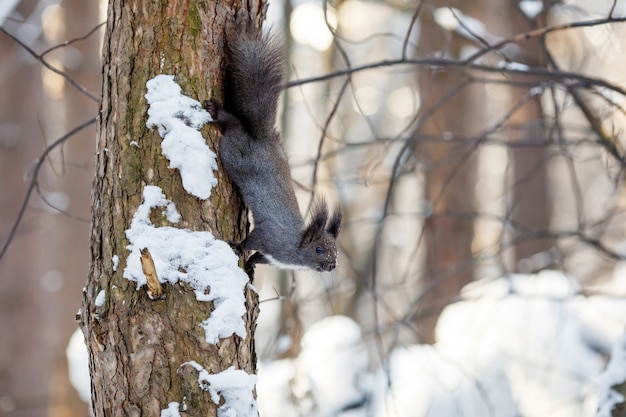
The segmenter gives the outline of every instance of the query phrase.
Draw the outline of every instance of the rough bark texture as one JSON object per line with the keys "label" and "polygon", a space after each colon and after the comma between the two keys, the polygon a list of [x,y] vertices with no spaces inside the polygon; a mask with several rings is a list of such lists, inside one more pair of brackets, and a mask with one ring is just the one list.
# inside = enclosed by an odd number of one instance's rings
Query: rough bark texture
{"label": "rough bark texture", "polygon": [[[136,291],[135,283],[122,278],[128,254],[125,232],[142,198],[142,187],[156,184],[176,206],[182,217],[177,226],[193,230],[210,230],[217,238],[228,240],[241,238],[246,223],[240,203],[221,171],[210,200],[202,201],[184,191],[178,171],[168,168],[168,162],[161,154],[161,139],[156,131],[147,129],[146,81],[160,73],[173,74],[186,95],[200,100],[220,95],[224,32],[232,29],[235,14],[249,14],[259,27],[265,11],[265,2],[255,0],[243,4],[238,1],[216,2],[179,0],[162,2],[112,0],[109,5],[106,34],[104,39],[102,105],[99,123],[96,171],[92,197],[91,265],[82,308],[81,324],[90,352],[93,408],[96,416],[156,416],[173,401],[186,404],[191,415],[216,415],[216,407],[211,401],[208,393],[199,389],[196,371],[179,365],[194,359],[210,373],[218,373],[232,366],[250,373],[257,371],[253,335],[258,307],[256,295],[248,292],[247,338],[243,340],[236,336],[222,340],[216,345],[206,344],[204,330],[198,325],[210,315],[212,303],[197,302],[193,291],[182,285],[165,285],[165,300],[151,301],[144,290]],[[218,135],[214,127],[205,127],[203,133],[215,151]],[[107,301],[100,307],[95,307],[94,298],[104,288]],[[119,255],[119,265],[115,271],[112,258]],[[132,140],[139,142],[139,147],[129,145]]]}

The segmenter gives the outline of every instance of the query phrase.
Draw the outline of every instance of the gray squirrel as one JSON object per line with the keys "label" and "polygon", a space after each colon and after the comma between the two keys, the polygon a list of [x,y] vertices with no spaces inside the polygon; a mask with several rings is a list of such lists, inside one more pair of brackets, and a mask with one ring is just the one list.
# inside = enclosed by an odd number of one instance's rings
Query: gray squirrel
{"label": "gray squirrel", "polygon": [[257,251],[248,258],[246,268],[249,272],[257,264],[270,264],[285,269],[310,269],[318,271],[332,271],[337,265],[337,238],[340,232],[342,213],[338,205],[331,217],[324,199],[317,199],[313,203],[308,222],[303,221],[293,188],[291,173],[279,133],[275,129],[278,101],[283,86],[284,70],[284,57],[281,44],[273,36],[257,34],[249,30],[228,36],[226,41],[227,61],[224,82],[224,105],[212,100],[205,101],[204,106],[221,129],[219,155],[222,166],[238,189],[245,203],[251,211],[254,219],[254,229],[242,242],[231,244],[236,252]]}

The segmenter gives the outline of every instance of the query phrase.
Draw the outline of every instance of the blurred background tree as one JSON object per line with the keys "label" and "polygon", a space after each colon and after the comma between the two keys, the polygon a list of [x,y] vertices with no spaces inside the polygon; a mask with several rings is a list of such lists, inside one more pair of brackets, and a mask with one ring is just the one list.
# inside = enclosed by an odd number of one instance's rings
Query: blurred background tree
{"label": "blurred background tree", "polygon": [[[0,81],[2,93],[0,97],[0,168],[1,172],[0,223],[3,256],[0,262],[0,275],[6,287],[0,292],[0,414],[22,416],[54,415],[58,416],[87,415],[85,406],[69,383],[65,351],[69,338],[76,328],[77,297],[85,283],[88,265],[90,204],[89,198],[93,174],[95,124],[90,125],[51,151],[42,165],[36,178],[34,168],[39,157],[47,147],[70,130],[97,115],[99,102],[101,30],[97,30],[91,36],[50,52],[44,57],[52,66],[66,73],[94,95],[95,100],[70,85],[65,78],[45,68],[20,45],[4,34],[0,34]],[[97,4],[80,1],[26,1],[2,3],[2,28],[18,38],[38,54],[66,41],[82,37],[93,31],[101,21]],[[11,245],[6,245],[27,191],[34,179],[36,186]]]}

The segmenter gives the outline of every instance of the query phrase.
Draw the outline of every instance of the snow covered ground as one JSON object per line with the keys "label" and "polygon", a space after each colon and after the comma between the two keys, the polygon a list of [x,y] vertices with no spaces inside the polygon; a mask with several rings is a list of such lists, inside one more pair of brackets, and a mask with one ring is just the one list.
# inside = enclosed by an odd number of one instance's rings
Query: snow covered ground
{"label": "snow covered ground", "polygon": [[390,354],[384,368],[370,373],[357,324],[345,317],[329,317],[316,324],[305,335],[302,352],[298,358],[260,364],[258,397],[260,416],[371,416],[378,417],[473,416],[578,417],[595,416],[598,404],[599,376],[605,367],[607,355],[624,330],[626,322],[626,298],[601,295],[583,296],[574,282],[560,272],[544,271],[536,275],[516,275],[492,281],[477,281],[463,289],[463,300],[446,307],[436,328],[438,342],[433,345],[417,345],[397,347]]}
{"label": "snow covered ground", "polygon": [[[608,295],[583,295],[576,284],[561,272],[544,271],[534,275],[514,275],[496,280],[473,282],[462,291],[462,300],[447,307],[439,319],[436,331],[438,342],[433,345],[398,346],[391,351],[382,369],[374,370],[358,324],[348,317],[336,316],[325,318],[309,328],[303,337],[301,354],[296,358],[260,363],[257,388],[260,417],[427,417],[443,416],[452,417],[514,417],[609,417],[612,405],[624,399],[610,387],[624,381],[626,374],[626,301],[623,282],[601,292]],[[69,367],[74,367],[71,352],[81,352],[72,341]],[[608,370],[606,363],[613,352]]]}

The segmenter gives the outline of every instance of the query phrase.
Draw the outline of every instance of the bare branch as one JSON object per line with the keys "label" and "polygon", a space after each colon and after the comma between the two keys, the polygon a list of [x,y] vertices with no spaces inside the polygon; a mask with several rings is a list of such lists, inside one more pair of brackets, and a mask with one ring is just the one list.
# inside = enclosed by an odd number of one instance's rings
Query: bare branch
{"label": "bare branch", "polygon": [[33,178],[32,178],[26,194],[24,198],[20,209],[8,237],[0,251],[0,259],[2,259],[14,238],[18,228],[24,215],[33,190],[38,186],[38,174],[49,153],[58,146],[62,144],[78,132],[96,122],[97,117],[88,120],[76,127],[48,146],[40,156],[38,159],[33,172]]}
{"label": "bare branch", "polygon": [[497,50],[509,44],[522,42],[534,38],[540,38],[550,33],[560,31],[578,28],[591,27],[613,23],[621,23],[626,22],[626,17],[616,18],[609,14],[609,17],[580,21],[566,23],[549,26],[518,34],[510,38],[505,39],[479,51],[467,58],[464,62],[469,63],[476,61],[479,58],[492,51]]}
{"label": "bare branch", "polygon": [[99,29],[106,24],[106,21],[99,24],[89,31],[86,35],[69,40],[54,46],[46,50],[39,55],[42,58],[49,53],[57,49],[65,47],[77,42],[88,39],[92,35]]}
{"label": "bare branch", "polygon": [[44,59],[43,55],[49,51],[44,52],[44,54],[38,54],[27,45],[16,37],[5,30],[4,28],[0,27],[0,32],[4,33],[16,42],[32,56],[38,61],[42,63],[46,68],[62,77],[69,83],[86,96],[99,104],[100,97],[92,93],[86,88],[81,85],[72,78],[65,72],[51,65]]}

